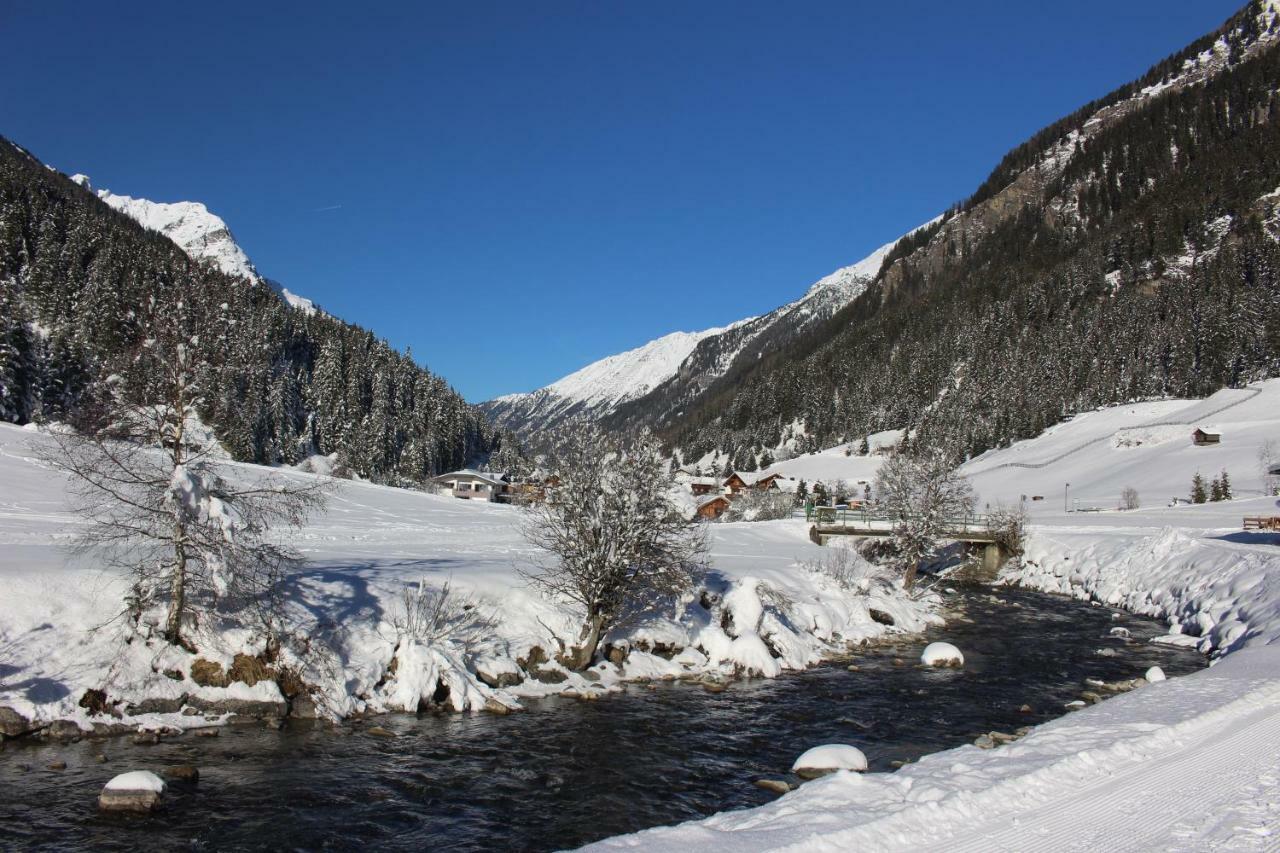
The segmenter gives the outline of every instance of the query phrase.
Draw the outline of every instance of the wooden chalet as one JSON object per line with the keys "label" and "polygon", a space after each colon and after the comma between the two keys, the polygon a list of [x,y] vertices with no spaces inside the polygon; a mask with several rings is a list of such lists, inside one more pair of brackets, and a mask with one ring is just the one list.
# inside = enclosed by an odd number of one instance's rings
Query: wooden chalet
{"label": "wooden chalet", "polygon": [[1221,432],[1213,429],[1203,428],[1197,428],[1192,434],[1192,438],[1193,444],[1197,446],[1216,445],[1221,442]]}
{"label": "wooden chalet", "polygon": [[721,494],[712,496],[705,499],[698,503],[696,511],[697,516],[704,519],[711,520],[717,519],[730,507],[731,503],[730,499],[726,496]]}

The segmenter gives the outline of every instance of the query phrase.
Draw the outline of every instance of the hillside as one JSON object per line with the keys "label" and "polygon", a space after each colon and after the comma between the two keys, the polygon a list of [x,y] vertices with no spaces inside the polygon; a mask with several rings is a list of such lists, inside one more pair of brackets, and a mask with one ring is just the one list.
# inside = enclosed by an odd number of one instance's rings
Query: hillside
{"label": "hillside", "polygon": [[799,429],[818,448],[877,430],[908,426],[925,442],[942,445],[963,457],[1029,437],[1070,414],[1134,398],[1194,397],[1280,372],[1280,252],[1277,248],[1280,158],[1278,26],[1274,3],[1253,2],[1220,29],[1153,67],[1147,74],[1045,129],[1009,154],[970,199],[895,246],[864,291],[829,320],[709,378],[698,393],[637,400],[633,409],[656,412],[654,422],[687,460],[719,449],[745,468]]}
{"label": "hillside", "polygon": [[220,219],[195,202],[167,205],[91,190],[82,175],[73,180],[49,168],[19,147],[0,137],[0,419],[20,424],[43,419],[75,421],[94,409],[108,376],[122,376],[134,394],[146,396],[148,379],[132,368],[132,353],[147,340],[152,323],[171,323],[180,314],[190,321],[202,394],[201,415],[236,459],[264,463],[296,463],[313,454],[336,454],[354,473],[379,480],[417,482],[491,451],[497,439],[485,420],[442,380],[364,330],[315,311],[310,303],[278,294],[257,274]]}

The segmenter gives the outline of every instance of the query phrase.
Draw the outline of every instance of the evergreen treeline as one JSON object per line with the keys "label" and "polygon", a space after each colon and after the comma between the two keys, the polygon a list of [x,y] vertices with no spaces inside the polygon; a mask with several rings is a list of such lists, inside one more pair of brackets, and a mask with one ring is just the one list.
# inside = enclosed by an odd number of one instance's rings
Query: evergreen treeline
{"label": "evergreen treeline", "polygon": [[[46,418],[76,421],[90,406],[105,375],[129,362],[129,353],[143,342],[148,316],[161,318],[180,298],[195,317],[203,417],[236,459],[261,463],[295,463],[313,453],[336,453],[356,474],[386,482],[417,482],[491,451],[497,440],[487,422],[446,383],[365,330],[323,314],[310,315],[287,307],[268,286],[228,276],[190,258],[168,239],[146,229],[0,137],[0,419],[17,423]],[[126,375],[129,385],[145,394],[146,376]]]}
{"label": "evergreen treeline", "polygon": [[[736,465],[750,465],[762,448],[775,447],[797,419],[805,423],[808,447],[827,446],[877,430],[905,426],[917,430],[916,439],[966,456],[1031,436],[1074,412],[1137,398],[1195,396],[1280,373],[1280,258],[1272,193],[1280,184],[1280,50],[1270,46],[1245,57],[1244,46],[1258,35],[1255,3],[1232,22],[1228,67],[1202,84],[1162,95],[1076,142],[1064,169],[1044,169],[1042,151],[1083,124],[1091,112],[1138,90],[1134,83],[1051,127],[1009,155],[972,199],[952,210],[947,220],[915,236],[887,261],[876,283],[821,330],[725,377],[663,434],[690,459],[716,448],[731,452]],[[981,207],[1030,169],[1043,178],[999,200],[1017,204],[1000,217]],[[1140,83],[1158,82],[1213,42],[1216,33],[1156,67]]]}

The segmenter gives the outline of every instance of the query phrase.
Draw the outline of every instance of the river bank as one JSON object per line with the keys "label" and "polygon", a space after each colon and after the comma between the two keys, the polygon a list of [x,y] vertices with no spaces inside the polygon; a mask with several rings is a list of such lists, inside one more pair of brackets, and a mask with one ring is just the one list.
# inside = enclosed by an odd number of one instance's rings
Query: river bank
{"label": "river bank", "polygon": [[[522,576],[537,556],[518,533],[518,509],[348,481],[338,481],[327,511],[302,530],[295,540],[306,561],[287,583],[284,605],[296,642],[270,652],[243,631],[213,626],[196,637],[196,651],[180,650],[143,630],[126,629],[118,618],[128,579],[65,551],[80,521],[67,513],[63,480],[37,460],[40,433],[0,424],[0,479],[7,485],[0,511],[0,576],[6,595],[0,614],[0,738],[20,738],[175,732],[243,721],[340,720],[432,708],[503,714],[550,694],[597,698],[638,680],[693,679],[719,690],[731,679],[798,671],[876,639],[920,632],[940,621],[938,596],[911,594],[864,562],[838,577],[817,564],[833,553],[808,542],[803,525],[786,521],[713,525],[708,566],[689,593],[637,613],[605,638],[605,660],[585,672],[569,672],[554,659],[577,635],[581,622],[572,609],[537,594]],[[405,593],[421,583],[436,593],[449,585],[449,630],[426,639],[404,631]]]}
{"label": "river bank", "polygon": [[[36,743],[0,756],[0,785],[15,794],[0,804],[0,826],[22,832],[15,842],[27,847],[49,838],[107,849],[166,849],[203,840],[225,847],[263,848],[284,845],[309,848],[348,840],[389,849],[556,850],[657,824],[769,803],[776,795],[755,785],[761,779],[799,782],[788,771],[797,754],[817,742],[856,742],[879,775],[995,730],[1009,731],[1066,714],[1065,705],[1089,689],[1087,679],[1115,681],[1159,664],[1172,675],[1201,668],[1204,660],[1189,650],[1150,645],[1163,626],[1142,618],[1114,619],[1109,609],[1019,590],[969,589],[947,598],[954,622],[859,648],[847,659],[770,679],[741,679],[714,693],[681,681],[629,685],[593,703],[552,696],[528,701],[529,713],[501,717],[443,713],[383,716],[322,730],[291,722],[278,731],[252,726],[223,728],[215,739],[185,735],[142,746],[123,740]],[[92,802],[104,780],[123,770],[150,769],[160,773],[173,764],[199,767],[198,784],[172,782],[163,810],[140,819],[97,814]],[[936,638],[957,642],[967,657],[963,670],[916,667],[923,647]],[[1118,626],[1131,633],[1127,641],[1111,631]]]}

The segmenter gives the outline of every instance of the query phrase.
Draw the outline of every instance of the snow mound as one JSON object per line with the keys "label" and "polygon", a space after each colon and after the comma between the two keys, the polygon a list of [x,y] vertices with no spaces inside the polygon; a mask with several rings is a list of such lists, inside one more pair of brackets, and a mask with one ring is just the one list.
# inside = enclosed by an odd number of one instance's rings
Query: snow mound
{"label": "snow mound", "polygon": [[147,791],[157,793],[161,793],[165,790],[166,784],[160,777],[149,771],[132,771],[115,776],[104,786],[104,790],[115,791]]}
{"label": "snow mound", "polygon": [[934,642],[927,645],[921,656],[922,663],[929,666],[962,666],[965,660],[959,649],[950,643],[942,642]]}
{"label": "snow mound", "polygon": [[828,744],[811,748],[793,762],[792,771],[803,777],[810,778],[843,769],[858,772],[867,771],[868,764],[865,754],[856,747],[844,744]]}
{"label": "snow mound", "polygon": [[1144,676],[1149,683],[1161,682],[1166,680],[1166,676],[1161,667],[1157,666],[1153,666],[1147,670]]}

